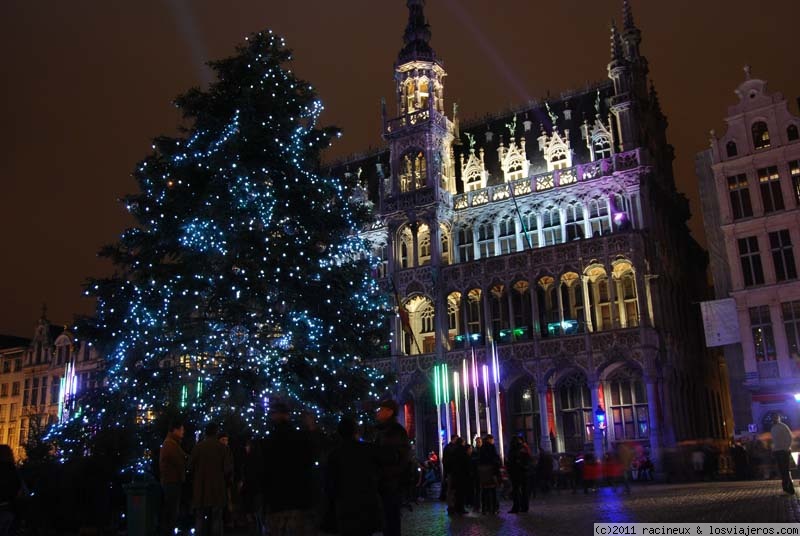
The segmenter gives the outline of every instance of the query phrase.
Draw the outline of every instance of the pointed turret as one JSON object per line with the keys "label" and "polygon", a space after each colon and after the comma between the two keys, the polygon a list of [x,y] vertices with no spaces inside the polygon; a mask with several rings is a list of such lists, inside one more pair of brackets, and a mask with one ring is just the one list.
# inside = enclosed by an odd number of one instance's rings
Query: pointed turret
{"label": "pointed turret", "polygon": [[611,60],[607,69],[610,71],[617,68],[625,66],[625,60],[622,47],[622,42],[614,20],[612,18],[610,29]]}
{"label": "pointed turret", "polygon": [[628,61],[636,61],[640,56],[641,34],[640,30],[636,26],[634,20],[631,6],[629,0],[623,0],[623,26],[622,39],[624,46],[625,56]]}
{"label": "pointed turret", "polygon": [[426,20],[424,13],[425,0],[407,0],[407,6],[409,10],[409,18],[403,37],[404,45],[399,54],[398,59],[398,64],[401,64],[416,60],[429,61],[436,61],[436,55],[430,45],[431,34],[430,27]]}

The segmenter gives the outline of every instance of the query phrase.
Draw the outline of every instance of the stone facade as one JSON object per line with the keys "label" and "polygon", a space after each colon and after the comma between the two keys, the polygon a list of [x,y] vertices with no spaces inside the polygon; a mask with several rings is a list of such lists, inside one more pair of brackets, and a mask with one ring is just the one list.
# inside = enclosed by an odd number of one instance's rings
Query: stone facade
{"label": "stone facade", "polygon": [[800,392],[800,283],[793,249],[800,240],[800,118],[790,113],[786,99],[779,93],[769,92],[765,81],[751,77],[750,67],[745,67],[745,79],[735,91],[739,101],[728,108],[726,133],[719,137],[712,131],[709,149],[697,155],[697,167],[717,298],[734,298],[737,310],[742,343],[723,347],[729,370],[736,431],[768,430],[772,414],[777,411],[794,427],[800,426],[800,411],[793,395]]}
{"label": "stone facade", "polygon": [[85,343],[76,343],[72,334],[65,328],[52,325],[43,314],[36,327],[33,340],[0,348],[0,421],[0,442],[11,445],[17,460],[25,459],[24,445],[31,439],[45,432],[48,426],[57,422],[59,418],[72,410],[71,400],[87,389],[101,388],[103,384],[101,374],[102,360],[97,352]]}
{"label": "stone facade", "polygon": [[[672,173],[673,150],[666,140],[666,122],[652,84],[648,86],[648,63],[639,50],[641,38],[627,1],[623,2],[623,29],[611,28],[611,60],[607,67],[608,81],[470,124],[461,125],[456,108],[448,118],[444,102],[444,66],[429,45],[430,33],[421,0],[410,0],[404,46],[395,65],[398,117],[389,119],[384,105],[384,136],[388,149],[332,165],[333,174],[356,174],[378,218],[365,233],[381,262],[378,273],[387,290],[397,295],[399,313],[392,326],[391,356],[374,363],[399,377],[398,396],[420,455],[435,449],[443,432],[485,431],[500,419],[504,435],[523,434],[534,448],[559,451],[606,450],[619,441],[637,441],[658,460],[661,450],[685,439],[726,436],[723,395],[718,364],[705,353],[696,302],[704,295],[707,257],[688,232],[689,202],[676,190]],[[434,392],[433,381],[444,363],[459,376],[472,399]],[[479,366],[491,367],[497,355],[497,384],[484,392],[470,385],[483,383]],[[446,396],[437,421],[436,396]]]}

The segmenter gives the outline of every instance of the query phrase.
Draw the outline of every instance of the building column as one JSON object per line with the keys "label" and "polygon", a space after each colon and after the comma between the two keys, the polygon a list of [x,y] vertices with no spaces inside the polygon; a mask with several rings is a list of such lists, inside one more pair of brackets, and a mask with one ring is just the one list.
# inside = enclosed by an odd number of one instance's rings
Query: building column
{"label": "building column", "polygon": [[531,337],[534,340],[541,338],[540,323],[538,301],[538,297],[536,291],[538,284],[535,280],[533,283],[529,283],[529,289],[531,309],[532,318],[531,319],[531,328],[532,332]]}
{"label": "building column", "polygon": [[489,291],[482,289],[481,301],[484,339],[484,345],[488,345],[490,335],[493,339],[494,333],[490,333],[492,324],[491,305],[489,302]]}
{"label": "building column", "polygon": [[560,225],[561,239],[558,243],[565,243],[567,239],[566,230],[566,209],[559,207]]}
{"label": "building column", "polygon": [[479,233],[477,227],[473,224],[472,230],[473,236],[473,243],[472,241],[473,249],[473,259],[480,259],[479,237]]}
{"label": "building column", "polygon": [[639,326],[650,326],[651,311],[652,307],[648,289],[649,285],[647,281],[647,276],[643,275],[641,269],[635,269],[634,274],[634,291],[636,294],[637,306],[639,317]]}
{"label": "building column", "polygon": [[590,216],[589,212],[588,205],[581,203],[582,209],[583,219],[584,233],[584,238],[592,238],[592,230],[590,220]]}
{"label": "building column", "polygon": [[616,281],[613,275],[613,271],[609,271],[607,274],[608,295],[610,304],[611,329],[615,329],[619,327],[619,314],[617,303]]}
{"label": "building column", "polygon": [[661,426],[658,418],[657,409],[660,403],[658,396],[657,385],[657,379],[648,375],[643,378],[645,382],[648,401],[649,436],[651,459],[655,467],[655,472],[660,472],[662,469],[662,455],[663,441],[661,433]]}
{"label": "building column", "polygon": [[619,315],[619,323],[620,327],[630,327],[628,324],[627,313],[625,307],[624,294],[624,290],[622,286],[622,281],[613,277],[613,274],[611,278],[615,287],[616,294],[617,298],[616,302],[617,311]]}
{"label": "building column", "polygon": [[589,277],[582,274],[581,278],[583,287],[583,291],[582,295],[584,312],[587,333],[595,331],[592,324],[589,294]]}
{"label": "building column", "polygon": [[[541,386],[537,386],[537,395],[539,399],[540,419],[540,429],[541,443],[540,447],[542,451],[553,452],[555,446],[551,444],[549,432],[548,419],[549,414],[547,400],[547,393],[548,387],[546,384]],[[555,423],[553,423],[554,427],[555,429]]]}
{"label": "building column", "polygon": [[468,295],[462,291],[460,299],[460,315],[462,323],[461,334],[467,336],[467,344],[469,344],[469,315],[468,311],[469,303]]}
{"label": "building column", "polygon": [[[536,229],[537,237],[537,241],[538,247],[543,247],[544,243],[544,235],[542,227],[543,223],[543,218],[541,213],[536,213],[537,227],[537,231]],[[531,191],[535,191],[535,184],[533,190]]]}
{"label": "building column", "polygon": [[559,321],[563,324],[565,316],[564,315],[564,308],[562,290],[562,282],[560,278],[554,282],[557,296],[557,301],[559,316]]}
{"label": "building column", "polygon": [[515,329],[515,318],[514,313],[513,294],[514,290],[510,286],[506,286],[506,298],[508,310],[508,326],[511,331],[511,339],[513,342],[514,338],[513,330]]}
{"label": "building column", "polygon": [[[519,217],[514,218],[515,226],[516,251],[524,251],[526,247],[527,241],[527,237],[525,237],[525,231],[523,228]],[[509,184],[509,188],[513,188],[513,186]]]}
{"label": "building column", "polygon": [[419,226],[416,222],[410,226],[412,233],[412,252],[411,257],[409,261],[411,265],[410,267],[415,267],[415,268],[419,266],[419,249],[418,230]]}

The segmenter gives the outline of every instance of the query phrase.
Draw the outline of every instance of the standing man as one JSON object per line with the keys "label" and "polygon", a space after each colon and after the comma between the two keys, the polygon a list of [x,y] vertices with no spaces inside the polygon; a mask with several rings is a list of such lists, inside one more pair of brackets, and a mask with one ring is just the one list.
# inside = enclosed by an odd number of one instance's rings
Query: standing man
{"label": "standing man", "polygon": [[790,462],[792,439],[792,434],[791,430],[785,423],[781,422],[780,414],[774,413],[772,417],[773,423],[771,428],[772,442],[772,449],[781,479],[784,492],[790,495],[795,495],[795,491],[790,471]]}
{"label": "standing man", "polygon": [[410,456],[410,445],[406,429],[396,421],[398,406],[394,400],[388,399],[381,402],[377,409],[377,428],[376,444],[381,452],[382,462],[380,474],[379,491],[383,505],[384,525],[383,536],[401,536],[401,508],[403,491],[408,479],[408,468]]}
{"label": "standing man", "polygon": [[186,466],[186,455],[181,446],[181,442],[184,436],[184,424],[179,420],[172,420],[168,427],[168,432],[159,454],[159,469],[163,500],[161,516],[161,535],[172,535],[177,524],[180,510],[182,486],[185,480]]}
{"label": "standing man", "polygon": [[303,536],[315,534],[313,504],[313,486],[315,454],[310,436],[306,431],[298,430],[291,424],[289,407],[282,403],[275,403],[271,405],[269,414],[273,427],[264,444],[264,488],[267,510],[268,533],[272,536]]}
{"label": "standing man", "polygon": [[204,439],[197,444],[192,451],[190,464],[193,472],[193,506],[195,510],[196,536],[223,536],[223,522],[222,517],[223,509],[226,503],[225,488],[225,475],[227,454],[226,447],[219,441],[217,436],[219,429],[217,424],[211,423],[206,425]]}

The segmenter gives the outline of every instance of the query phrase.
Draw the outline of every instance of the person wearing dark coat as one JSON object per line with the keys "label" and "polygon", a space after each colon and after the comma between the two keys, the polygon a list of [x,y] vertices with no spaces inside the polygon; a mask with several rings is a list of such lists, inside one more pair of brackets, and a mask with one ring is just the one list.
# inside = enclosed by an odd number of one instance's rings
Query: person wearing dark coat
{"label": "person wearing dark coat", "polygon": [[298,430],[290,424],[289,408],[285,404],[277,403],[270,408],[270,418],[273,423],[273,429],[264,443],[264,490],[269,534],[275,536],[305,534],[308,526],[314,518],[312,511],[314,505],[313,474],[315,456],[312,439],[307,432]]}
{"label": "person wearing dark coat", "polygon": [[478,463],[478,469],[481,488],[481,493],[482,513],[487,514],[497,514],[499,511],[499,507],[497,495],[497,488],[500,483],[500,468],[501,462],[494,444],[494,439],[491,434],[486,436],[481,447]]}
{"label": "person wearing dark coat", "polygon": [[449,454],[447,476],[449,493],[448,510],[449,515],[457,514],[461,515],[466,513],[464,506],[468,488],[471,482],[469,479],[471,461],[461,439],[457,438],[456,442]]}
{"label": "person wearing dark coat", "polygon": [[4,444],[0,446],[0,535],[10,535],[15,521],[14,506],[23,484],[14,462],[13,452],[10,446]]}
{"label": "person wearing dark coat", "polygon": [[377,445],[357,441],[357,426],[354,420],[346,417],[342,419],[337,429],[341,441],[329,455],[326,487],[329,497],[333,500],[338,533],[342,536],[366,536],[382,530],[381,498],[379,492],[379,470],[382,461]]}
{"label": "person wearing dark coat", "polygon": [[248,439],[245,444],[240,478],[238,483],[239,493],[242,503],[242,510],[246,517],[250,536],[262,536],[265,528],[263,517],[263,458],[255,440]]}
{"label": "person wearing dark coat", "polygon": [[159,469],[162,491],[161,534],[165,536],[174,534],[174,530],[177,525],[180,512],[182,486],[185,480],[186,468],[186,455],[181,446],[181,442],[184,436],[184,427],[182,422],[176,420],[170,423],[167,436],[164,441],[159,454]]}
{"label": "person wearing dark coat", "polygon": [[229,470],[227,466],[228,459],[226,447],[219,442],[217,435],[219,429],[216,423],[209,423],[205,429],[205,438],[194,447],[191,454],[190,465],[193,476],[193,491],[192,502],[195,513],[196,536],[221,536],[223,532],[223,509],[226,504],[226,489],[225,474]]}
{"label": "person wearing dark coat", "polygon": [[507,467],[512,486],[512,493],[513,505],[509,513],[514,513],[527,512],[529,508],[528,474],[530,469],[531,455],[527,447],[519,436],[512,438],[508,459]]}
{"label": "person wearing dark coat", "polygon": [[380,471],[379,490],[382,502],[383,512],[383,536],[401,536],[401,510],[404,487],[408,485],[408,468],[410,457],[410,445],[407,431],[396,420],[398,406],[394,400],[389,399],[381,402],[378,407],[375,444],[379,447],[382,461]]}

